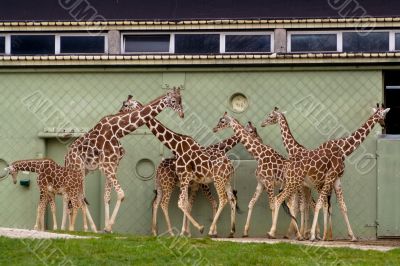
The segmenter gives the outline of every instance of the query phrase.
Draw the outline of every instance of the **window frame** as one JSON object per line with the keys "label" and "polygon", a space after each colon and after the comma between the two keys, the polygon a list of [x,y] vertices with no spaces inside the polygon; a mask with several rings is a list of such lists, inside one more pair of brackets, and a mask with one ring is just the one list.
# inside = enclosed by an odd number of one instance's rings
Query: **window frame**
{"label": "window frame", "polygon": [[[50,56],[58,55],[56,53],[56,47],[57,43],[56,39],[56,35],[55,33],[47,32],[25,32],[21,33],[17,32],[6,33],[6,47],[5,52],[6,50],[6,55],[15,56],[36,56],[33,54],[28,54],[24,55],[14,54],[11,53],[11,36],[17,36],[36,35],[42,35],[47,36],[49,35],[54,36],[54,54],[50,54]],[[47,56],[42,54],[38,56]],[[7,36],[8,38],[8,43],[7,40]]]}
{"label": "window frame", "polygon": [[[237,32],[221,32],[220,39],[220,53],[239,54],[265,54],[274,53],[274,32],[272,31],[250,31],[245,32],[239,31]],[[226,47],[226,36],[229,35],[266,35],[270,36],[270,51],[268,52],[227,52],[225,51]]]}
{"label": "window frame", "polygon": [[[51,55],[86,55],[95,55],[100,53],[60,53],[61,47],[61,36],[86,36],[90,37],[99,36],[104,36],[104,52],[99,54],[108,54],[108,34],[106,33],[92,35],[86,32],[44,32],[11,32],[9,33],[0,34],[0,36],[5,36],[5,53],[2,55],[14,56],[23,56],[21,55],[16,55],[11,53],[11,35],[18,35],[20,36],[25,35],[51,35],[55,37],[54,49],[55,53]],[[29,55],[23,55],[26,56],[31,56]]]}
{"label": "window frame", "polygon": [[[169,54],[173,53],[174,49],[174,39],[175,41],[174,35],[169,32],[123,32],[125,33],[121,33],[121,54],[125,54],[129,55],[136,54],[142,54],[140,55],[147,54]],[[169,48],[168,52],[126,52],[125,47],[125,36],[136,36],[149,35],[170,35]]]}
{"label": "window frame", "polygon": [[[306,30],[308,31],[301,31],[297,30],[295,31],[288,31],[287,34],[287,52],[295,54],[300,53],[342,53],[343,51],[343,33],[348,32],[357,32],[357,30],[336,30],[314,31]],[[291,49],[291,36],[294,34],[336,34],[337,36],[337,50],[335,51],[318,51],[292,52]],[[389,46],[387,51],[385,52],[391,52],[400,51],[400,50],[395,50],[395,35],[396,33],[400,33],[400,30],[390,30],[380,29],[378,30],[374,30],[371,32],[388,32],[389,34]],[[378,52],[373,52],[364,51],[360,53],[380,53]],[[347,52],[350,53],[356,53],[354,52]],[[363,32],[367,32],[369,31],[365,31]]]}
{"label": "window frame", "polygon": [[[187,35],[191,34],[195,35],[200,34],[206,34],[219,35],[219,54],[226,54],[225,49],[225,35],[270,35],[270,52],[255,53],[253,52],[236,52],[232,54],[265,54],[274,53],[274,31],[245,31],[247,32],[239,31],[198,31],[200,32],[192,31],[180,31],[168,32],[156,31],[154,32],[125,32],[121,33],[121,54],[125,54],[129,55],[136,54],[142,55],[147,54],[174,54],[179,55],[175,53],[175,34],[183,34]],[[129,36],[136,35],[170,35],[169,52],[127,52],[125,49],[125,36]]]}
{"label": "window frame", "polygon": [[[69,33],[56,33],[55,36],[55,49],[56,55],[84,55],[88,54],[89,55],[104,54],[108,54],[108,36],[106,33],[98,34],[90,34],[82,32],[77,33],[73,33],[67,32]],[[99,36],[104,37],[104,52],[102,53],[61,53],[61,37],[75,37],[73,36],[79,37],[97,37]]]}
{"label": "window frame", "polygon": [[0,51],[0,55],[6,55],[7,49],[7,34],[0,34],[0,37],[4,37],[5,38],[4,43],[4,53],[1,53]]}

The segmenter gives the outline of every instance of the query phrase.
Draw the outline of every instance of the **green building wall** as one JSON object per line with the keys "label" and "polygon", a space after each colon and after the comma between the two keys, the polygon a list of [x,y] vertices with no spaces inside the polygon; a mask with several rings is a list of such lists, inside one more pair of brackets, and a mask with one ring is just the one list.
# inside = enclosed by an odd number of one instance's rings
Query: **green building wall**
{"label": "green building wall", "polygon": [[[186,119],[182,120],[171,110],[165,110],[157,118],[176,132],[191,135],[204,146],[233,135],[230,129],[216,134],[211,131],[226,110],[243,123],[252,121],[265,142],[286,156],[278,126],[263,128],[259,126],[264,117],[276,106],[285,111],[293,134],[301,144],[312,149],[327,140],[355,130],[368,118],[375,103],[382,101],[382,71],[352,68],[341,69],[329,68],[242,68],[146,68],[70,68],[4,69],[0,71],[0,90],[1,94],[0,117],[1,124],[0,139],[0,157],[8,162],[20,159],[51,157],[61,164],[70,138],[56,138],[57,132],[74,129],[73,135],[90,128],[103,116],[117,112],[123,100],[130,94],[142,102],[146,103],[164,93],[167,87],[183,86],[183,101]],[[150,234],[151,212],[154,184],[153,168],[164,158],[171,154],[144,126],[122,140],[127,153],[119,166],[118,177],[126,196],[114,227],[115,231],[139,234]],[[357,236],[368,238],[376,238],[377,201],[376,142],[380,127],[376,126],[365,142],[346,162],[346,171],[342,180],[350,221]],[[32,180],[29,188],[11,184],[11,178],[0,182],[0,227],[34,228],[38,198],[35,175],[21,173],[18,178]],[[237,168],[232,184],[238,191],[239,205],[243,212],[237,215],[237,236],[241,236],[247,213],[247,205],[257,186],[254,174],[256,163],[240,144],[229,153]],[[104,226],[103,195],[104,177],[96,171],[86,178],[87,194],[91,211],[98,226]],[[271,221],[267,198],[264,192],[254,208],[250,236],[264,236],[271,225]],[[211,207],[199,192],[193,211],[195,217],[208,228],[211,223]],[[333,224],[335,238],[345,238],[348,233],[334,197]],[[234,113],[229,100],[234,93],[241,93],[248,98],[248,107],[243,113]],[[180,230],[182,215],[176,204],[177,190],[169,207],[173,225]],[[229,208],[226,207],[218,225],[219,235],[229,235]],[[279,228],[279,234],[283,235],[289,221],[281,209]],[[158,216],[160,234],[167,231],[161,209]],[[61,220],[61,208],[57,208],[59,224]]]}

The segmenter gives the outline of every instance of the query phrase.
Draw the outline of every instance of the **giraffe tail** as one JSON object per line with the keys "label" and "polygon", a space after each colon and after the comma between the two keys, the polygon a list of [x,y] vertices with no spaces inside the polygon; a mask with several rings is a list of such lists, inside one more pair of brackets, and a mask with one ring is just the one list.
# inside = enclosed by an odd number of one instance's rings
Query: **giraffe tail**
{"label": "giraffe tail", "polygon": [[[291,213],[286,201],[286,200],[282,202],[282,205],[283,209],[287,215],[288,215],[293,219],[294,219],[297,224],[297,220],[296,217],[294,217]],[[282,189],[283,188],[279,189],[279,193],[280,193],[284,190]]]}
{"label": "giraffe tail", "polygon": [[237,195],[238,191],[235,189],[234,188],[233,193],[234,197],[236,201],[236,210],[238,214],[242,214],[243,212],[240,208],[238,204],[238,199]]}

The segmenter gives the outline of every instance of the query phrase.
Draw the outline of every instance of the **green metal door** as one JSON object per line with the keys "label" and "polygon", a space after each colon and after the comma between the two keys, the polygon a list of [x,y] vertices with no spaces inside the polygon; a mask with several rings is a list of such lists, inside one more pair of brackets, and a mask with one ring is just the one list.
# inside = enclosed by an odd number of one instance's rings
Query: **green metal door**
{"label": "green metal door", "polygon": [[400,140],[399,136],[385,136],[387,137],[378,139],[377,151],[378,157],[378,182],[377,186],[378,202],[377,219],[378,224],[377,237],[400,237],[400,209],[398,205],[400,201],[400,195],[399,191],[400,185]]}

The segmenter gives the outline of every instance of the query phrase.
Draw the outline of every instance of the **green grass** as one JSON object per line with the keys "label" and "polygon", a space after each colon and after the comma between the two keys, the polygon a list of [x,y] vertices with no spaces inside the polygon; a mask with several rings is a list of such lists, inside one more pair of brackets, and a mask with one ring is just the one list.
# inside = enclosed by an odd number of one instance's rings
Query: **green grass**
{"label": "green grass", "polygon": [[387,252],[365,251],[343,248],[322,248],[282,243],[278,244],[244,244],[225,242],[217,242],[207,238],[201,239],[196,239],[161,237],[161,238],[114,234],[108,235],[96,235],[98,239],[50,240],[31,240],[11,239],[0,237],[0,265],[41,265],[45,264],[52,265],[63,263],[67,265],[188,265],[196,264],[201,265],[209,264],[218,265],[400,265],[400,249]]}

